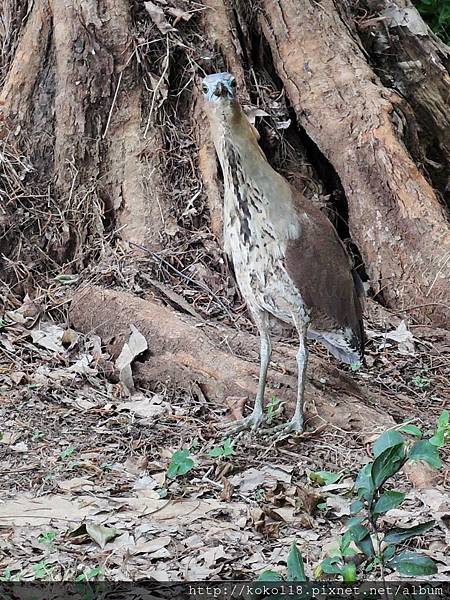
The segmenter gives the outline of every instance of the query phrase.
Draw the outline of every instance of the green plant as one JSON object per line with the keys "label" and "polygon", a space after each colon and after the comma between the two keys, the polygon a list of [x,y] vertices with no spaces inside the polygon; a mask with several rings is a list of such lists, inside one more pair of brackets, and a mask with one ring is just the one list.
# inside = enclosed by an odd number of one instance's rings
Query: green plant
{"label": "green plant", "polygon": [[194,466],[194,462],[190,455],[189,449],[182,449],[182,450],[175,451],[173,455],[167,471],[167,478],[173,479],[177,477],[182,476],[189,472]]}
{"label": "green plant", "polygon": [[53,568],[45,559],[35,564],[32,568],[36,579],[49,579]]}
{"label": "green plant", "polygon": [[73,447],[68,447],[60,453],[59,457],[61,460],[65,460],[71,456],[76,452],[76,449]]}
{"label": "green plant", "polygon": [[97,567],[86,570],[75,578],[75,582],[84,582],[91,581],[97,578],[102,575],[102,570],[100,567]]}
{"label": "green plant", "polygon": [[0,582],[21,582],[22,580],[23,574],[22,576],[22,571],[19,571],[13,574],[13,570],[9,568],[6,568],[3,572],[3,573],[0,577]]}
{"label": "green plant", "polygon": [[335,551],[330,556],[326,557],[315,571],[315,573],[318,577],[323,572],[329,574],[340,575],[345,583],[352,583],[356,581],[356,565],[351,559],[358,553],[351,547],[352,537],[348,530],[343,536],[338,539],[338,545]]}
{"label": "green plant", "polygon": [[334,484],[342,478],[342,473],[334,473],[327,471],[314,471],[308,473],[308,477],[311,482],[319,486],[328,485]]}
{"label": "green plant", "polygon": [[235,454],[231,444],[231,438],[224,439],[223,445],[212,448],[209,452],[209,456],[212,458],[226,458]]}
{"label": "green plant", "polygon": [[287,560],[287,564],[286,577],[284,577],[279,573],[272,570],[266,570],[258,577],[258,581],[264,581],[268,582],[283,581],[285,580],[293,582],[304,582],[308,580],[305,573],[303,559],[301,554],[299,551],[295,542],[293,542],[290,549]]}
{"label": "green plant", "polygon": [[281,407],[280,408],[281,400],[274,396],[272,396],[267,405],[267,415],[266,420],[268,425],[272,424],[273,420],[279,414]]}
{"label": "green plant", "polygon": [[39,544],[47,545],[51,546],[53,542],[57,536],[57,531],[51,530],[44,532],[39,536],[37,540]]}
{"label": "green plant", "polygon": [[435,433],[432,438],[429,439],[429,443],[434,446],[440,449],[447,443],[449,443],[450,439],[449,410],[444,410],[441,414],[437,422],[437,428]]}
{"label": "green plant", "polygon": [[415,386],[420,389],[424,389],[429,388],[431,383],[430,379],[427,378],[419,375],[417,375],[412,381]]}
{"label": "green plant", "polygon": [[[363,467],[356,479],[354,489],[357,498],[350,508],[354,515],[346,524],[345,533],[339,541],[336,551],[325,558],[316,570],[316,577],[323,573],[340,575],[345,582],[353,582],[357,580],[357,562],[363,571],[368,572],[378,568],[383,580],[386,569],[395,570],[401,574],[413,576],[424,576],[436,573],[437,569],[433,560],[426,556],[398,547],[411,538],[424,534],[435,525],[433,520],[408,528],[393,528],[389,530],[381,530],[378,519],[388,511],[400,505],[405,498],[405,493],[386,488],[387,483],[403,466],[409,460],[424,460],[434,468],[441,467],[439,451],[449,438],[449,413],[445,410],[439,418],[435,434],[429,439],[422,439],[422,431],[414,425],[406,424],[385,432],[376,440],[373,446],[374,460]],[[419,439],[415,442],[405,438],[402,433]],[[359,561],[351,560],[358,554]]]}
{"label": "green plant", "polygon": [[445,43],[450,44],[450,3],[446,0],[414,0],[414,3],[424,19],[438,36],[442,38]]}

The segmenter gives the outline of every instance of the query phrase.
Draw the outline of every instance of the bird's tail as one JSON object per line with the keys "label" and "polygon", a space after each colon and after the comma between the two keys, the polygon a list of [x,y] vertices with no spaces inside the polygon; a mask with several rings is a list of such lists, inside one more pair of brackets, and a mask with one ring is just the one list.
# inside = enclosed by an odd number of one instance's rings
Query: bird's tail
{"label": "bird's tail", "polygon": [[363,356],[362,351],[353,336],[351,331],[333,332],[323,332],[310,329],[308,331],[308,338],[318,341],[338,360],[346,364],[353,364],[362,362]]}

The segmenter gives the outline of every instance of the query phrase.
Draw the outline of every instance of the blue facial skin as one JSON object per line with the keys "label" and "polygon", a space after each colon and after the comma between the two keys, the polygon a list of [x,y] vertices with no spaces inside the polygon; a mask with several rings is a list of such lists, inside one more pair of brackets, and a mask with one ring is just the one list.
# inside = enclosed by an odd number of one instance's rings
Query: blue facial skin
{"label": "blue facial skin", "polygon": [[227,72],[212,74],[207,76],[203,79],[202,88],[205,97],[210,103],[218,102],[220,99],[225,98],[229,100],[234,100],[236,96],[236,81],[233,75]]}

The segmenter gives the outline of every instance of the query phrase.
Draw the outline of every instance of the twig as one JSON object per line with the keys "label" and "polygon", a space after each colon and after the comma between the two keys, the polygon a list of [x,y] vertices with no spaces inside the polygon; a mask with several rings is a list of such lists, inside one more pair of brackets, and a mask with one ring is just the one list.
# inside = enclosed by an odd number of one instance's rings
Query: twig
{"label": "twig", "polygon": [[147,253],[162,264],[164,264],[169,268],[173,270],[177,275],[194,284],[201,288],[204,291],[212,296],[226,313],[236,327],[237,327],[236,321],[234,317],[227,307],[223,304],[219,297],[205,284],[203,282],[197,281],[191,277],[186,275],[156,253],[147,248],[146,247],[134,242],[129,242],[130,245],[138,248]]}
{"label": "twig", "polygon": [[160,78],[153,91],[152,100],[151,104],[148,118],[146,126],[144,133],[144,139],[147,139],[147,135],[150,125],[155,103],[156,95],[163,80],[168,70],[169,66],[169,59],[170,55],[169,48],[169,38],[167,35],[166,40],[167,46],[165,63],[163,71]]}

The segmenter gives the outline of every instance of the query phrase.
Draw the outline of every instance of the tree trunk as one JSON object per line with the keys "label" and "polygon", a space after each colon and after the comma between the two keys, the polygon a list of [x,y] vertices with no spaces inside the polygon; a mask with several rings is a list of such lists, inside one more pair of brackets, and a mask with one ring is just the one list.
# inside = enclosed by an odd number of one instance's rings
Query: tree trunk
{"label": "tree trunk", "polygon": [[[222,181],[204,116],[198,82],[204,73],[229,69],[237,76],[243,106],[260,131],[261,144],[270,162],[313,202],[325,209],[356,259],[360,273],[368,278],[375,299],[418,320],[445,326],[450,323],[450,229],[444,201],[449,160],[449,49],[432,35],[408,1],[266,0],[243,2],[236,0],[174,0],[147,2],[137,0],[5,0],[16,19],[2,31],[0,114],[0,192],[3,200],[0,209],[2,279],[9,281],[15,294],[32,293],[55,275],[74,273],[111,285],[113,252],[131,270],[141,254],[130,242],[153,251],[151,263],[145,264],[154,280],[160,278],[184,293],[186,302],[196,300],[189,287],[195,285],[227,311],[213,314],[216,319],[241,318],[243,308],[221,246],[222,214]],[[210,301],[201,315],[211,318]]]}
{"label": "tree trunk", "polygon": [[338,2],[327,0],[317,3],[293,0],[263,0],[260,20],[263,31],[270,44],[278,73],[302,125],[337,171],[348,201],[349,223],[350,232],[362,254],[375,290],[391,306],[435,304],[429,311],[439,323],[448,323],[449,315],[447,301],[450,295],[450,229],[439,200],[429,183],[414,163],[396,130],[391,116],[400,101],[394,91],[383,87],[366,60],[363,52],[345,20]]}

